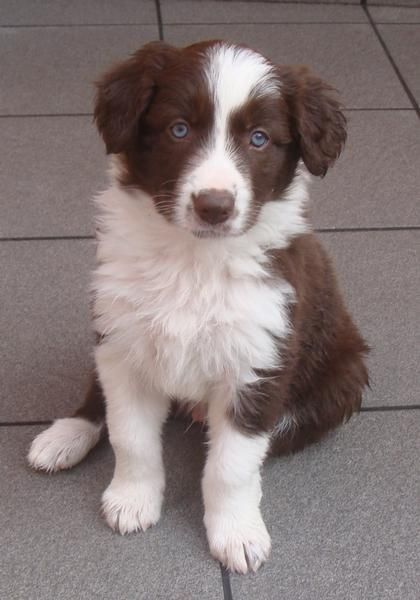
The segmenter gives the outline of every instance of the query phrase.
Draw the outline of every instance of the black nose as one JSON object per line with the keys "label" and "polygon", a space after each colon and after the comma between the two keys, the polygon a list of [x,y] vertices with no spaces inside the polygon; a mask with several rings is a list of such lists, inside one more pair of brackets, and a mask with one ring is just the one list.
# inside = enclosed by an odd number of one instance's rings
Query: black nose
{"label": "black nose", "polygon": [[201,191],[197,194],[192,194],[192,198],[195,211],[202,221],[212,225],[223,223],[233,214],[234,205],[235,203],[234,196],[228,190],[206,189]]}

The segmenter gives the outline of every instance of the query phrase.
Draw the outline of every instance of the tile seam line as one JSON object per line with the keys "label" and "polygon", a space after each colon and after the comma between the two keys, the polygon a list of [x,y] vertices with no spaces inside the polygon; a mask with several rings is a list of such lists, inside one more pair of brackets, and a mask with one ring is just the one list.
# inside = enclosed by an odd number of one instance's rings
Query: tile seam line
{"label": "tile seam line", "polygon": [[15,118],[39,118],[68,117],[94,117],[92,112],[87,113],[27,113],[5,114],[0,114],[0,119]]}
{"label": "tile seam line", "polygon": [[[403,226],[399,227],[382,227],[350,228],[318,228],[312,229],[316,233],[358,233],[381,232],[395,232],[418,231],[420,230],[420,226]],[[21,236],[23,237],[10,236],[0,237],[0,242],[21,242],[44,241],[73,241],[95,240],[95,235],[64,235],[62,236]]]}
{"label": "tile seam line", "polygon": [[405,405],[397,406],[399,405],[379,406],[362,406],[360,410],[361,413],[378,412],[390,413],[391,412],[402,412],[407,411],[420,410],[420,404],[413,404],[411,405]]}
{"label": "tile seam line", "polygon": [[21,242],[44,241],[74,241],[95,240],[95,235],[71,235],[69,236],[36,236],[14,237],[0,237],[0,242]]}
{"label": "tile seam line", "polygon": [[118,27],[128,27],[157,26],[158,22],[133,22],[129,23],[68,23],[40,24],[1,24],[0,29],[24,29],[63,28],[86,28],[90,27],[94,28],[105,27],[103,28]]}
{"label": "tile seam line", "polygon": [[[341,2],[331,2],[320,0],[314,2],[311,0],[299,0],[299,4],[307,5],[311,6],[315,5],[340,7],[345,6],[350,6],[357,7],[361,5],[359,4],[348,1],[344,2],[340,1]],[[285,5],[296,6],[297,2],[292,0],[263,0],[267,4],[271,4],[275,6],[278,5]],[[258,0],[254,0],[254,4],[258,2]]]}
{"label": "tile seam line", "polygon": [[404,78],[388,47],[377,26],[369,10],[369,6],[367,5],[366,0],[363,0],[361,5],[367,17],[373,31],[396,75],[399,81],[418,116],[420,119],[420,108],[414,96]]}
{"label": "tile seam line", "polygon": [[[420,411],[420,404],[415,404],[411,405],[405,405],[397,406],[399,405],[379,406],[365,406],[360,409],[360,413],[380,412],[387,413],[398,413],[410,411]],[[0,421],[0,427],[36,426],[50,425],[56,420],[63,417],[57,417],[56,419],[44,420],[39,420],[9,421]],[[224,570],[225,571],[222,565],[220,565],[222,572],[222,579]],[[358,416],[356,412],[354,416]]]}
{"label": "tile seam line", "polygon": [[[198,26],[243,25],[251,25],[255,26],[264,25],[371,25],[367,20],[359,21],[288,21],[278,21],[274,20],[253,22],[249,20],[243,21],[199,21],[165,22],[164,26]],[[383,21],[377,21],[376,24],[383,25],[419,25],[420,22],[415,22],[395,21],[391,22]],[[334,6],[344,6],[340,4]],[[327,4],[331,6],[335,5]]]}
{"label": "tile seam line", "polygon": [[254,23],[250,20],[240,21],[206,21],[165,22],[164,25],[172,27],[185,26],[198,26],[243,25],[251,25],[255,27],[261,25],[265,26],[266,25],[370,25],[367,21],[305,21],[277,21],[275,19],[268,21],[259,21]]}
{"label": "tile seam line", "polygon": [[233,600],[233,597],[231,585],[230,574],[228,570],[219,562],[222,584],[223,596],[224,600]]}
{"label": "tile seam line", "polygon": [[420,226],[396,226],[382,227],[378,226],[378,227],[373,226],[371,227],[334,227],[316,228],[313,230],[317,233],[347,233],[351,232],[355,233],[372,232],[388,232],[411,231],[416,231],[420,230]]}
{"label": "tile seam line", "polygon": [[[394,8],[404,8],[415,9],[420,7],[417,5],[403,4],[396,2],[389,4],[378,2],[370,2],[370,1],[367,3],[362,0],[361,1],[361,6],[362,6],[366,5],[370,7],[389,8],[387,7]],[[334,3],[335,7],[336,6],[340,4]]]}
{"label": "tile seam line", "polygon": [[[254,23],[249,19],[244,21],[199,21],[165,22],[165,26],[192,26],[225,25],[252,25],[256,26],[261,25],[369,25],[369,21],[347,21],[343,20],[333,21],[279,21],[273,20]],[[0,25],[0,29],[22,29],[65,28],[86,28],[90,27],[95,28],[125,27],[158,26],[159,23],[145,23],[114,23],[110,24],[106,23],[74,24],[4,24]],[[419,25],[420,22],[394,21],[376,21],[376,25]],[[335,5],[328,3],[327,6],[345,6],[342,4]]]}
{"label": "tile seam line", "polygon": [[164,40],[163,29],[163,24],[161,7],[160,0],[155,0],[155,9],[156,13],[158,30],[159,36],[159,40],[162,41]]}

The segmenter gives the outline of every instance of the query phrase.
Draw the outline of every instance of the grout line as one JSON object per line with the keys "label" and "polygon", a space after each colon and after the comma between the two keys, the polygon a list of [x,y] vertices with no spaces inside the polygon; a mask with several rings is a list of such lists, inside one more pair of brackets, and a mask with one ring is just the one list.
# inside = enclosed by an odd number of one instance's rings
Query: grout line
{"label": "grout line", "polygon": [[319,228],[315,229],[316,232],[321,233],[338,233],[345,232],[343,233],[352,232],[358,233],[361,232],[367,232],[402,231],[415,231],[420,230],[420,226],[408,226],[394,227],[389,227],[351,227],[323,228]]}
{"label": "grout line", "polygon": [[[341,7],[342,6],[358,6],[353,2],[348,1],[342,2],[343,1],[336,2],[332,2],[321,0],[316,0],[316,3],[312,0],[299,0],[298,4],[310,5],[319,4],[317,5],[337,6]],[[263,0],[267,3],[278,5],[286,4],[294,6],[297,4],[296,0]]]}
{"label": "grout line", "polygon": [[94,240],[96,236],[92,235],[73,235],[68,236],[44,236],[22,237],[0,237],[0,242],[10,242],[33,241],[55,241],[78,240]]}
{"label": "grout line", "polygon": [[[316,228],[313,230],[317,233],[348,233],[379,232],[417,231],[420,230],[420,226],[403,226],[399,227],[358,227]],[[67,235],[62,236],[39,236],[5,237],[0,237],[0,242],[17,242],[40,241],[47,241],[96,240],[95,235]]]}
{"label": "grout line", "polygon": [[365,21],[282,21],[275,21],[274,19],[270,21],[259,21],[254,23],[250,20],[242,21],[223,21],[201,22],[197,21],[187,22],[165,22],[165,26],[198,26],[243,25],[252,25],[256,27],[260,25],[342,25],[340,24],[349,25],[369,25],[369,23]]}
{"label": "grout line", "polygon": [[[416,26],[420,25],[420,20],[419,22],[413,21],[408,22],[406,21],[391,21],[393,22],[385,21],[375,21],[376,25],[402,25],[416,25]],[[420,9],[420,4],[419,7]]]}
{"label": "grout line", "polygon": [[45,425],[49,425],[54,421],[50,420],[46,420],[44,421],[20,421],[4,422],[0,422],[0,427],[15,426],[34,426]]}
{"label": "grout line", "polygon": [[[407,411],[420,410],[420,404],[414,404],[410,405],[398,405],[366,406],[362,406],[359,411],[363,413],[372,412],[402,412]],[[0,421],[0,427],[34,426],[50,425],[55,420],[40,420],[38,421],[13,421],[9,422],[5,421]],[[229,572],[220,564],[223,587],[225,594],[225,600],[232,600],[232,596]]]}
{"label": "grout line", "polygon": [[382,3],[380,0],[377,2],[373,2],[369,1],[367,4],[366,0],[361,0],[361,5],[368,5],[369,7],[394,8],[406,8],[415,9],[420,7],[418,5],[416,6],[412,4],[407,4],[401,3],[397,1],[391,4],[386,3],[386,4]]}
{"label": "grout line", "polygon": [[[255,26],[264,25],[370,25],[366,20],[362,21],[282,21],[275,21],[274,19],[270,21],[259,21],[255,23],[249,20],[243,21],[219,21],[203,22],[199,21],[183,22],[165,22],[165,26],[207,26],[240,25],[251,25]],[[419,25],[420,22],[392,21],[394,22],[382,21],[377,21],[376,24],[385,25]],[[329,6],[342,6],[342,4],[337,5],[331,4]]]}
{"label": "grout line", "polygon": [[397,406],[399,405],[379,406],[371,406],[361,407],[360,412],[388,412],[414,410],[420,410],[420,405],[416,404],[411,405],[403,405]]}
{"label": "grout line", "polygon": [[157,26],[156,22],[132,22],[128,23],[76,23],[38,24],[4,24],[0,25],[0,29],[26,29],[33,28],[37,29],[48,28],[86,28],[91,27],[95,28],[100,27],[108,28],[113,27],[129,27],[152,26]]}
{"label": "grout line", "polygon": [[399,108],[401,107],[393,107],[389,108],[385,107],[377,108],[350,108],[344,107],[342,110],[345,112],[357,112],[355,111],[364,112],[381,112],[404,111],[411,111],[411,112],[415,111],[415,108],[411,107]]}
{"label": "grout line", "polygon": [[93,117],[93,111],[88,113],[38,113],[16,114],[0,114],[0,118],[36,118],[45,117],[49,118],[54,117]]}
{"label": "grout line", "polygon": [[233,600],[233,598],[230,579],[230,574],[228,570],[220,563],[219,562],[220,567],[222,582],[223,594],[224,600]]}
{"label": "grout line", "polygon": [[157,22],[159,34],[159,38],[162,42],[164,40],[163,31],[163,27],[162,14],[161,9],[160,0],[155,0],[155,5],[157,18]]}
{"label": "grout line", "polygon": [[[166,26],[184,26],[233,25],[323,25],[368,25],[368,21],[300,21],[278,21],[272,20],[255,23],[250,20],[244,21],[214,21],[168,22],[165,23]],[[155,23],[138,23],[134,22],[130,23],[109,23],[51,24],[4,24],[0,25],[0,29],[32,29],[55,28],[86,28],[90,27],[94,28],[105,27],[103,28],[118,27],[124,27],[159,26],[159,22]],[[419,22],[395,21],[376,21],[376,24],[387,25],[419,25]],[[343,4],[336,5],[328,3],[331,6],[343,6]],[[163,25],[161,20],[160,24]]]}
{"label": "grout line", "polygon": [[415,98],[402,75],[387,46],[382,36],[379,31],[377,26],[372,17],[366,4],[362,4],[362,7],[368,18],[371,26],[375,34],[398,78],[401,84],[418,116],[420,119],[420,108]]}

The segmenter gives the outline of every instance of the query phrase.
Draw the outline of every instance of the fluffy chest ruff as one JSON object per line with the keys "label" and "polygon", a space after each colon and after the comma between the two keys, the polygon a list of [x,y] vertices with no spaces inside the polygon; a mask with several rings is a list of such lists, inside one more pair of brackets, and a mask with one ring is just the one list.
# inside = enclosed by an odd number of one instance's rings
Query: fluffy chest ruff
{"label": "fluffy chest ruff", "polygon": [[[99,264],[94,277],[94,310],[96,331],[112,345],[119,356],[130,362],[144,382],[167,395],[191,401],[203,401],[211,387],[227,382],[242,387],[257,380],[255,370],[280,368],[282,359],[278,342],[289,335],[288,305],[295,299],[293,289],[288,283],[271,275],[265,243],[270,235],[267,226],[254,230],[242,238],[198,239],[174,228],[154,210],[152,200],[145,194],[132,194],[113,187],[97,198],[100,211],[97,258]],[[286,201],[283,210],[291,210]]]}

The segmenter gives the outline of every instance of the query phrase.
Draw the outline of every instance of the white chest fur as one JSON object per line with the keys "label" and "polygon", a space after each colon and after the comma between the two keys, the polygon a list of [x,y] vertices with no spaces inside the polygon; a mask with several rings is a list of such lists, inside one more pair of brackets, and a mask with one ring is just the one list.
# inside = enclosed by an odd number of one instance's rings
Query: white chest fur
{"label": "white chest fur", "polygon": [[99,221],[98,264],[94,279],[95,307],[95,325],[98,332],[108,335],[108,340],[124,360],[130,360],[141,376],[165,393],[180,398],[201,400],[211,384],[233,379],[241,384],[256,378],[252,370],[278,366],[280,362],[273,336],[284,338],[288,333],[287,307],[293,299],[293,291],[287,282],[268,280],[265,269],[267,260],[261,240],[267,237],[267,226],[239,238],[200,240],[168,223],[157,213],[148,197],[131,196],[113,187],[96,199],[102,213]]}

